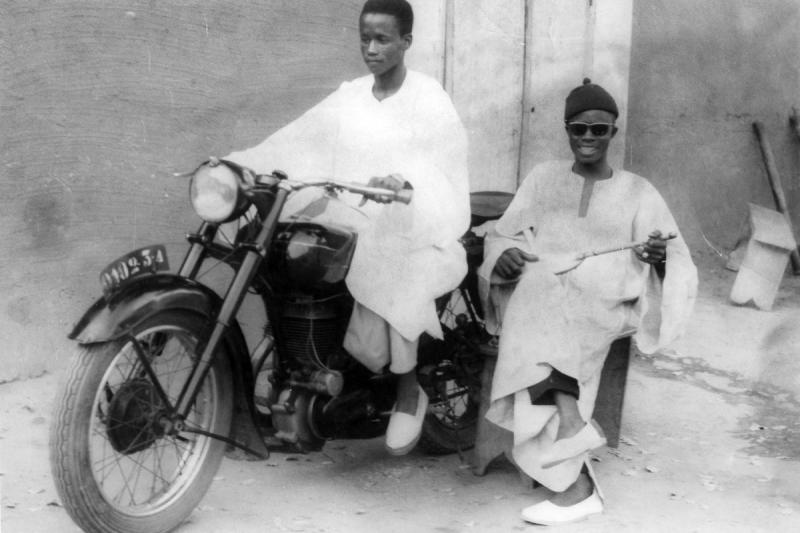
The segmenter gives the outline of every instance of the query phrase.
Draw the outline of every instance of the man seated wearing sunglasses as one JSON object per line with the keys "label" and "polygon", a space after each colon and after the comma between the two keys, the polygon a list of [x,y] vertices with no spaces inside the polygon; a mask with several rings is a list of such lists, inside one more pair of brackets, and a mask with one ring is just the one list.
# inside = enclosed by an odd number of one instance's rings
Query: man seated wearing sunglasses
{"label": "man seated wearing sunglasses", "polygon": [[[617,132],[618,106],[606,90],[587,79],[568,95],[565,107],[566,135],[575,159],[540,163],[525,179],[503,217],[487,237],[484,261],[480,274],[488,325],[499,337],[498,356],[487,419],[514,432],[513,459],[524,472],[550,490],[548,498],[523,510],[522,519],[546,526],[577,520],[603,510],[602,497],[588,461],[588,452],[605,445],[605,439],[591,419],[603,363],[613,340],[633,333],[638,349],[649,354],[673,342],[681,333],[692,308],[696,293],[697,275],[687,247],[663,198],[647,180],[630,172],[611,167],[607,160],[608,147]],[[560,276],[563,257],[633,241],[648,241],[643,246],[589,258]]]}

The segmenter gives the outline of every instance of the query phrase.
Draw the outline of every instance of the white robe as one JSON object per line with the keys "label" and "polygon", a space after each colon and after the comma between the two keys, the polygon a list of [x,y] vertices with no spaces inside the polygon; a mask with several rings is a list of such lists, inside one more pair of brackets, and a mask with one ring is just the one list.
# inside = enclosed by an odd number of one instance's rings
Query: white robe
{"label": "white robe", "polygon": [[[589,182],[571,171],[572,161],[552,161],[537,166],[524,181],[507,210],[488,238],[479,280],[489,328],[500,335],[498,360],[494,376],[488,419],[514,432],[513,458],[526,473],[554,491],[563,491],[578,477],[584,458],[580,458],[543,470],[537,458],[554,441],[559,423],[555,406],[532,405],[526,389],[547,377],[553,367],[577,380],[580,388],[578,407],[585,420],[591,418],[602,368],[610,344],[618,337],[633,333],[638,348],[648,354],[669,345],[681,335],[696,298],[697,274],[688,249],[663,198],[647,180],[629,172],[616,169],[610,179]],[[645,241],[653,230],[678,233],[678,237],[667,242],[666,276],[662,283],[652,267],[638,260],[631,249],[589,258],[572,271],[556,277],[551,259],[568,254],[611,247],[627,241]],[[537,254],[541,262],[529,263],[516,284],[500,284],[492,272],[500,254],[512,246]],[[584,216],[578,215],[585,186],[593,189]],[[532,250],[521,231],[532,227]]]}
{"label": "white robe", "polygon": [[[408,206],[397,203],[385,205],[369,202],[361,209],[367,216],[339,223],[353,225],[359,232],[355,255],[346,280],[348,287],[356,300],[382,317],[405,338],[414,341],[423,331],[440,338],[442,333],[435,309],[435,298],[457,287],[466,272],[465,252],[458,240],[469,227],[469,192],[466,133],[448,96],[437,81],[425,75],[409,70],[399,91],[380,102],[372,93],[374,78],[370,75],[346,82],[320,103],[255,147],[224,157],[262,173],[283,169],[294,181],[328,178],[365,183],[372,177],[399,174],[413,186],[413,200]],[[298,200],[288,205],[284,213],[290,212],[305,202]],[[343,199],[355,205],[360,199],[343,195]]]}

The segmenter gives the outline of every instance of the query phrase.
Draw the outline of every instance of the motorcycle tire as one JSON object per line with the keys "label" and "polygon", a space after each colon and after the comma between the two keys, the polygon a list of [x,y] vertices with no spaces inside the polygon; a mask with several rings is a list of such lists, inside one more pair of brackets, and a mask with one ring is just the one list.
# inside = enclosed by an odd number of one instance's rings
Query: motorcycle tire
{"label": "motorcycle tire", "polygon": [[437,306],[444,333],[444,340],[426,339],[420,342],[419,360],[424,362],[420,372],[425,375],[418,376],[426,391],[430,402],[418,446],[427,453],[434,455],[450,454],[470,449],[475,445],[480,399],[481,375],[485,358],[476,348],[484,331],[482,324],[471,321],[463,314],[463,319],[455,320],[465,305],[471,305],[459,290],[439,299]]}
{"label": "motorcycle tire", "polygon": [[426,416],[418,445],[425,452],[432,455],[444,455],[468,450],[474,447],[476,438],[479,404],[479,389],[471,391],[469,386],[462,385],[449,380],[434,384],[441,394],[429,394],[430,403]]}
{"label": "motorcycle tire", "polygon": [[[206,433],[183,431],[170,435],[156,421],[163,406],[130,341],[119,340],[81,346],[73,358],[57,397],[50,437],[50,461],[56,488],[69,515],[84,531],[102,533],[111,531],[123,533],[165,533],[177,527],[191,514],[207,491],[225,453],[225,443],[206,434],[228,435],[233,412],[233,379],[227,353],[220,349],[185,422],[187,428]],[[205,336],[208,326],[205,317],[187,311],[167,310],[148,318],[132,332],[148,356],[152,368],[171,402],[175,403],[196,357],[196,348]]]}

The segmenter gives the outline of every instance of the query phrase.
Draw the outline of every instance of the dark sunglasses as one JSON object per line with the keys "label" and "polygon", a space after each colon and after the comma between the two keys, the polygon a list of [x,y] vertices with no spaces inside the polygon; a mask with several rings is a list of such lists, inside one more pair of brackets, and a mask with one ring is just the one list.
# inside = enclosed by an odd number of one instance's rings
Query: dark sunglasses
{"label": "dark sunglasses", "polygon": [[602,137],[607,135],[614,128],[614,124],[608,123],[592,123],[592,124],[581,122],[566,122],[566,128],[570,134],[579,137],[585,135],[587,131],[591,131],[592,135],[596,137]]}

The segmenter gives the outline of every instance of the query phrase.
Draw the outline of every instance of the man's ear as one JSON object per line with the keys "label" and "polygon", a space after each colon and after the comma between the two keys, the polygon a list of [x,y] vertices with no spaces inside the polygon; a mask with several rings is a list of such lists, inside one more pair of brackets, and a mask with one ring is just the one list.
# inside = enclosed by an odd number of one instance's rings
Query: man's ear
{"label": "man's ear", "polygon": [[408,33],[402,37],[405,43],[405,50],[407,50],[411,47],[413,39],[412,33]]}
{"label": "man's ear", "polygon": [[618,131],[618,127],[615,125],[613,126],[612,127],[611,134],[611,138],[615,137]]}

